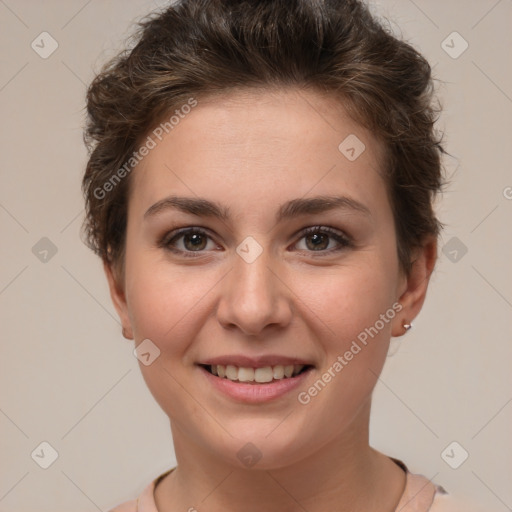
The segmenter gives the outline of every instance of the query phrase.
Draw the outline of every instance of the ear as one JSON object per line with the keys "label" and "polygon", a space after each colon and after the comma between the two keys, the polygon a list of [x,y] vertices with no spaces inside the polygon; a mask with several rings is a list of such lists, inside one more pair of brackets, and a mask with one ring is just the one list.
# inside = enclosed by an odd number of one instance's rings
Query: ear
{"label": "ear", "polygon": [[119,282],[120,280],[110,263],[103,261],[103,265],[109,288],[112,301],[121,321],[123,336],[127,339],[134,339],[130,320],[128,310],[123,284]]}
{"label": "ear", "polygon": [[412,254],[412,265],[408,275],[404,274],[399,291],[399,297],[398,302],[403,306],[399,313],[394,319],[392,327],[392,336],[396,337],[405,334],[406,330],[402,324],[411,324],[412,320],[419,314],[425,300],[429,282],[432,273],[437,259],[437,239],[434,237],[428,237],[422,246],[415,249]]}

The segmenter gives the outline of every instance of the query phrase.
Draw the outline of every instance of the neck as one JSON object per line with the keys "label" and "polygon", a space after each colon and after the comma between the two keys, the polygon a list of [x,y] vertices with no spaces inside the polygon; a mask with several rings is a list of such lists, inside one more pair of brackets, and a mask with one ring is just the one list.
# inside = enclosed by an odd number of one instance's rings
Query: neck
{"label": "neck", "polygon": [[336,510],[340,512],[369,511],[391,511],[396,507],[405,486],[405,474],[393,461],[370,447],[368,441],[369,405],[346,431],[329,441],[314,453],[301,459],[296,463],[274,469],[257,469],[257,465],[247,470],[233,466],[194,443],[177,426],[171,425],[178,465],[155,489],[155,501],[159,512],[170,512],[176,510],[200,511],[206,509],[212,512],[253,511],[283,512]]}

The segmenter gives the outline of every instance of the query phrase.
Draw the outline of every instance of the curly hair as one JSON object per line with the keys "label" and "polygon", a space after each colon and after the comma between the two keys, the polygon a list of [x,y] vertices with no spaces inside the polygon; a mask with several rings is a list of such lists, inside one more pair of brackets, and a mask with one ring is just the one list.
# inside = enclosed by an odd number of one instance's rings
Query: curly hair
{"label": "curly hair", "polygon": [[359,0],[181,0],[162,11],[151,14],[138,24],[131,50],[127,48],[106,64],[89,86],[87,94],[87,124],[83,135],[90,154],[82,184],[86,205],[86,216],[83,227],[87,244],[107,263],[123,267],[128,202],[131,182],[127,161],[134,168],[136,151],[144,137],[175,109],[187,104],[190,100],[246,88],[274,89],[291,86],[326,93],[339,100],[351,117],[384,143],[387,153],[383,168],[396,228],[398,259],[406,274],[411,269],[411,250],[423,244],[428,235],[437,237],[442,226],[434,213],[433,202],[442,185],[442,155],[445,151],[434,127],[440,108],[434,90],[431,68],[426,59],[409,44],[397,38]]}

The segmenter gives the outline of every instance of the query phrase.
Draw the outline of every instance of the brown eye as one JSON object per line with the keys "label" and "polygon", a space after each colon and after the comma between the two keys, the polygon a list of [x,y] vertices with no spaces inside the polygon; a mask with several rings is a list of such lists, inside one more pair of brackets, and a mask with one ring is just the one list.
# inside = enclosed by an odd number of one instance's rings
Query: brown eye
{"label": "brown eye", "polygon": [[[329,238],[327,235],[320,233],[314,233],[303,237],[307,240],[306,244],[310,250],[326,249],[329,246]],[[312,243],[308,243],[309,240]]]}
{"label": "brown eye", "polygon": [[[199,253],[206,252],[208,248],[212,249],[217,247],[207,232],[197,228],[189,228],[172,232],[167,235],[160,241],[159,246],[172,252],[185,256],[195,256],[190,253]],[[210,247],[208,247],[208,242],[212,243]]]}
{"label": "brown eye", "polygon": [[195,251],[204,249],[206,245],[206,239],[207,237],[200,233],[194,233],[192,234],[187,234],[183,235],[183,244],[187,250]]}
{"label": "brown eye", "polygon": [[[340,232],[328,227],[315,226],[307,229],[302,232],[302,237],[305,241],[305,248],[299,248],[299,250],[303,250],[310,252],[329,253],[342,250],[352,245],[351,239],[347,236]],[[333,241],[334,242],[333,246],[329,247]]]}

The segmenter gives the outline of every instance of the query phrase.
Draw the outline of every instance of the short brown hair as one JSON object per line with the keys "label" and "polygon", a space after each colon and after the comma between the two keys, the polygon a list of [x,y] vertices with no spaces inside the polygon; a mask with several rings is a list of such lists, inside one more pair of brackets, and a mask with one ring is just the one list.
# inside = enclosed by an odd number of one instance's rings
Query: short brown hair
{"label": "short brown hair", "polygon": [[399,262],[407,273],[410,269],[411,249],[421,245],[428,235],[438,236],[441,225],[433,211],[433,199],[442,186],[441,159],[444,150],[434,128],[440,108],[436,108],[431,68],[426,59],[410,45],[396,37],[371,15],[367,7],[359,0],[182,0],[161,12],[152,14],[141,22],[134,36],[134,45],[110,61],[91,83],[87,95],[88,118],[84,138],[90,153],[82,185],[86,202],[86,218],[83,225],[88,245],[108,263],[123,265],[130,175],[113,182],[148,132],[173,110],[194,98],[251,87],[268,88],[291,86],[323,92],[339,100],[354,119],[384,142],[387,152],[384,170],[395,221]]}

